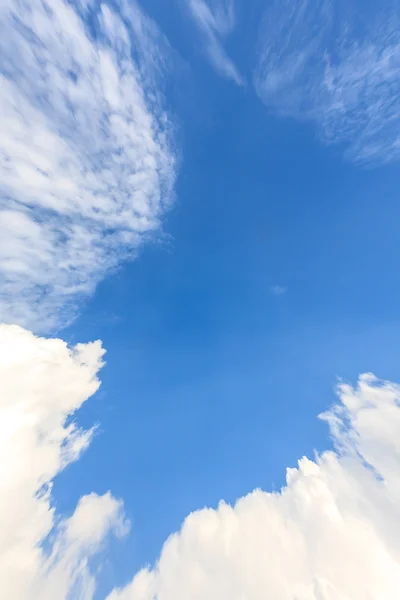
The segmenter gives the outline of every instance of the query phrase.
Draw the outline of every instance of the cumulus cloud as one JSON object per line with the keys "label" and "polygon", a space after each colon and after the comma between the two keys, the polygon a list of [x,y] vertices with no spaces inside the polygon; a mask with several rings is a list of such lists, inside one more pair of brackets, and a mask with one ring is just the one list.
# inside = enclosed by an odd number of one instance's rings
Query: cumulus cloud
{"label": "cumulus cloud", "polygon": [[19,324],[43,332],[65,325],[73,317],[77,303],[93,291],[99,280],[123,259],[132,254],[149,232],[157,228],[160,216],[171,201],[176,170],[173,143],[173,128],[159,92],[166,47],[159,57],[159,46],[164,43],[154,24],[143,15],[135,4],[79,3],[75,6],[62,0],[5,0],[0,7],[0,76],[1,80],[0,197],[0,320]]}
{"label": "cumulus cloud", "polygon": [[287,470],[287,485],[280,492],[270,493],[258,490],[240,499],[233,507],[221,502],[217,509],[204,509],[190,515],[185,521],[180,532],[171,536],[164,545],[158,562],[154,569],[143,569],[126,588],[112,592],[107,600],[234,600],[271,598],[281,600],[398,600],[400,593],[400,386],[376,380],[371,374],[360,376],[358,386],[340,385],[338,391],[340,402],[321,417],[329,424],[336,451],[327,451],[312,460],[305,458],[299,461],[298,467]]}
{"label": "cumulus cloud", "polygon": [[[109,493],[102,496],[91,494],[81,498],[72,517],[60,520],[52,500],[52,483],[56,475],[72,462],[78,459],[91,440],[93,430],[86,431],[79,428],[72,419],[75,412],[98,388],[97,372],[102,365],[103,348],[99,342],[69,348],[62,340],[40,338],[17,326],[0,325],[0,597],[9,600],[44,600],[65,599],[69,597],[88,599],[93,597],[95,580],[90,570],[90,558],[98,551],[110,531],[122,536],[127,530],[122,504]],[[46,551],[42,544],[47,540]]]}
{"label": "cumulus cloud", "polygon": [[229,57],[223,46],[223,41],[231,34],[235,27],[235,13],[234,0],[205,0],[188,0],[188,7],[192,17],[203,34],[207,55],[217,71],[223,76],[233,81],[239,85],[243,85],[243,79],[233,62]]}
{"label": "cumulus cloud", "polygon": [[396,5],[390,0],[375,5],[372,9],[358,10],[354,3],[343,2],[300,0],[296,3],[289,0],[274,0],[266,12],[260,28],[259,60],[254,77],[256,90],[271,112],[283,116],[310,121],[316,124],[320,136],[326,143],[343,143],[348,159],[366,163],[384,163],[400,159],[400,26]]}
{"label": "cumulus cloud", "polygon": [[[397,600],[400,592],[400,386],[378,380],[371,374],[361,376],[355,389],[342,383],[338,388],[339,402],[321,417],[329,425],[335,449],[309,459],[301,459],[297,468],[287,469],[287,486],[275,493],[257,490],[230,506],[221,502],[217,509],[203,509],[188,516],[180,531],[167,540],[155,567],[141,570],[127,587],[113,590],[107,600],[253,599],[302,600]],[[92,432],[79,429],[71,417],[99,386],[97,374],[102,364],[103,350],[99,342],[69,348],[63,340],[40,338],[17,326],[1,325],[0,330],[0,553],[0,596],[12,600],[94,599],[96,578],[90,567],[92,557],[99,551],[110,531],[121,536],[128,530],[121,503],[109,493],[102,496],[92,494],[81,498],[73,515],[61,520],[52,501],[52,482],[57,474],[80,455],[90,442]]]}

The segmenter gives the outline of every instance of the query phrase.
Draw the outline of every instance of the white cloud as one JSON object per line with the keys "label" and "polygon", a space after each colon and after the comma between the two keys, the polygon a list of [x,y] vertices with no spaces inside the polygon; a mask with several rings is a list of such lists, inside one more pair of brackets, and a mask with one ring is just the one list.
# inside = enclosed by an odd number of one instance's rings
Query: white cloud
{"label": "white cloud", "polygon": [[336,450],[323,453],[313,461],[303,458],[296,469],[287,469],[287,487],[275,494],[258,490],[240,499],[233,508],[222,502],[216,510],[204,509],[190,515],[183,524],[181,531],[167,539],[155,568],[142,570],[125,589],[112,591],[108,600],[235,600],[272,598],[279,600],[397,600],[400,596],[400,387],[387,382],[379,382],[371,375],[362,375],[355,390],[346,384],[339,387],[340,403],[322,417],[330,426]]}
{"label": "white cloud", "polygon": [[[97,372],[102,365],[103,350],[99,342],[68,348],[63,340],[39,338],[18,326],[0,325],[0,597],[9,600],[48,600],[72,598],[88,599],[93,597],[95,580],[90,570],[90,559],[99,549],[108,533],[113,532],[122,536],[127,530],[127,524],[124,520],[122,504],[108,493],[102,496],[92,494],[81,498],[72,517],[60,521],[52,501],[52,482],[57,474],[70,463],[77,459],[90,442],[92,432],[79,429],[71,418],[74,413],[98,388]],[[43,543],[47,540],[48,550],[44,550]]]}
{"label": "white cloud", "polygon": [[219,73],[239,85],[243,85],[244,81],[233,62],[229,57],[223,47],[223,41],[231,34],[235,27],[235,17],[234,0],[205,0],[188,0],[188,7],[192,17],[195,21],[202,32],[207,54],[211,62]]}
{"label": "white cloud", "polygon": [[[104,5],[99,10],[89,1],[82,2],[78,13],[69,3],[7,0],[0,5],[1,112],[0,317],[45,330],[65,323],[72,313],[75,302],[92,291],[101,277],[141,242],[146,233],[154,229],[172,193],[175,166],[170,123],[158,91],[158,31],[135,6],[122,6],[123,18]],[[363,375],[356,389],[343,385],[339,389],[340,403],[324,416],[330,427],[336,448],[287,471],[287,485],[280,493],[253,492],[231,507],[225,504],[193,513],[166,543],[155,568],[142,570],[125,589],[113,591],[109,600],[266,599],[291,600],[396,600],[400,595],[400,387]],[[89,445],[93,431],[80,430],[70,418],[97,389],[103,353],[100,342],[68,348],[62,340],[39,338],[18,326],[1,325],[0,330],[0,595],[8,600],[92,599],[97,582],[90,563],[110,532],[122,536],[127,530],[122,503],[109,494],[83,496],[70,518],[59,518],[52,496],[52,481]],[[273,29],[257,77],[258,90],[270,107],[283,114],[316,120],[326,140],[349,140],[353,158],[389,160],[397,157],[397,36],[395,30],[378,51],[383,32],[376,24],[371,44],[342,42],[335,56],[321,52],[331,19],[329,3],[286,5],[288,33],[272,12],[279,33]],[[235,26],[231,3],[209,6],[201,0],[192,0],[191,9],[206,38],[210,56],[220,71],[240,84],[240,77],[219,42]],[[88,31],[82,16],[87,11],[97,11],[97,33]],[[314,41],[309,40],[302,27],[314,18]],[[380,136],[387,127],[389,137]]]}
{"label": "white cloud", "polygon": [[[322,417],[329,424],[335,448],[311,460],[303,458],[296,469],[288,469],[286,487],[279,492],[269,493],[258,490],[240,499],[233,508],[222,502],[216,510],[204,509],[188,516],[179,532],[168,539],[154,568],[140,571],[127,587],[112,592],[108,600],[252,599],[303,600],[398,600],[400,588],[400,386],[378,381],[371,375],[362,375],[355,389],[347,385],[340,385],[338,391],[340,402]],[[0,589],[0,596],[12,600],[93,599],[97,579],[90,567],[92,557],[101,549],[108,534],[123,535],[127,530],[122,504],[108,493],[102,496],[91,494],[82,498],[71,518],[60,520],[52,501],[52,481],[64,467],[77,459],[90,441],[92,432],[80,430],[70,418],[99,387],[97,373],[102,364],[103,350],[99,342],[69,348],[62,340],[40,338],[17,326],[1,325],[0,330]]]}
{"label": "white cloud", "polygon": [[315,122],[322,139],[328,143],[344,143],[346,155],[352,160],[368,163],[382,163],[400,159],[400,31],[396,5],[389,0],[384,8],[379,2],[372,10],[360,12],[352,3],[331,2],[331,0],[300,0],[296,3],[289,0],[275,0],[266,12],[260,30],[259,62],[254,79],[256,90],[269,109],[276,114]]}
{"label": "white cloud", "polygon": [[[98,8],[90,3],[79,4],[81,16],[68,1],[6,0],[0,6],[0,75],[1,79],[0,194],[0,320],[43,331],[65,325],[74,315],[77,302],[92,292],[104,274],[133,252],[147,235],[159,225],[159,218],[172,199],[175,174],[172,125],[164,109],[159,87],[162,68],[157,46],[163,42],[155,27],[134,4],[119,4],[119,13],[104,3]],[[82,16],[85,11],[92,11],[88,20]]]}

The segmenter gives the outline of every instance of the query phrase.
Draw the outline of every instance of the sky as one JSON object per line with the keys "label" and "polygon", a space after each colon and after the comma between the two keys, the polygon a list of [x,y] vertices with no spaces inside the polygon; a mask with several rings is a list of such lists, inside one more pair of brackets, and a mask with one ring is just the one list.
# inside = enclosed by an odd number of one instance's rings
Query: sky
{"label": "sky", "polygon": [[118,0],[112,1],[6,0],[0,6],[0,198],[0,490],[0,596],[12,600],[201,600],[262,600],[397,600],[400,594],[400,467],[399,306],[397,178],[400,155],[400,36],[398,3],[318,0]]}

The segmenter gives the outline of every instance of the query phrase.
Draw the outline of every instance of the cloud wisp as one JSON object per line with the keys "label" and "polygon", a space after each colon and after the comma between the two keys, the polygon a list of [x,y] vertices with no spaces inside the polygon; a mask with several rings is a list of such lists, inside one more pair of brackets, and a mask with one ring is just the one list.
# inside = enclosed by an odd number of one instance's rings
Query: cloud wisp
{"label": "cloud wisp", "polygon": [[287,469],[287,486],[279,492],[270,493],[258,490],[240,499],[233,507],[221,502],[217,509],[204,509],[189,515],[180,531],[167,539],[155,568],[142,570],[126,588],[112,592],[107,600],[203,600],[233,600],[273,598],[279,600],[398,600],[400,592],[400,386],[376,380],[371,374],[360,376],[358,386],[340,385],[338,391],[340,402],[322,417],[329,425],[336,451],[327,451],[312,460],[303,457],[297,468]]}
{"label": "cloud wisp", "polygon": [[163,97],[159,91],[163,65],[157,47],[164,42],[154,26],[133,3],[119,5],[119,11],[106,4],[78,3],[79,10],[63,0],[44,1],[6,0],[0,6],[0,72],[2,92],[0,96],[1,127],[0,146],[0,320],[25,326],[42,332],[63,326],[73,318],[77,303],[92,292],[99,281],[107,272],[133,253],[150,232],[158,227],[160,217],[172,199],[176,165],[173,143],[173,126],[163,106]]}
{"label": "cloud wisp", "polygon": [[207,54],[212,64],[219,74],[233,81],[239,85],[243,85],[244,81],[235,65],[226,52],[223,46],[224,40],[231,34],[235,27],[235,13],[234,0],[199,0],[188,0],[187,6],[192,17],[202,33]]}
{"label": "cloud wisp", "polygon": [[[81,498],[72,516],[63,520],[56,514],[52,497],[52,480],[68,465],[78,459],[90,442],[93,430],[86,431],[78,428],[71,418],[84,402],[95,393],[99,385],[97,373],[102,365],[103,350],[99,342],[69,348],[62,340],[40,338],[17,326],[0,325],[0,543],[0,597],[9,600],[28,600],[35,598],[46,600],[74,598],[92,599],[97,582],[90,568],[90,560],[97,553],[108,534],[124,535],[129,528],[123,514],[123,504],[108,493],[102,496],[91,494]],[[46,540],[48,549],[44,549],[43,544]]]}
{"label": "cloud wisp", "polygon": [[254,83],[258,94],[271,112],[281,116],[310,121],[316,124],[320,137],[324,142],[343,144],[347,158],[360,163],[378,164],[400,160],[400,24],[395,5],[389,0],[386,7],[377,4],[372,14],[365,10],[357,10],[354,3],[333,2],[329,0],[301,0],[297,2],[275,0],[266,12],[260,28],[259,61],[254,74]]}
{"label": "cloud wisp", "polygon": [[284,295],[287,291],[287,287],[280,285],[277,284],[275,285],[270,286],[270,293],[276,296],[280,296]]}

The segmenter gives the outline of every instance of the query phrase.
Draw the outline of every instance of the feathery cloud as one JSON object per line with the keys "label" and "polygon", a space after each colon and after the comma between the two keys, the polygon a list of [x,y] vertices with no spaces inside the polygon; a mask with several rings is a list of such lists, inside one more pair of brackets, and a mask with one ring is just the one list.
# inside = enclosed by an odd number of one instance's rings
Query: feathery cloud
{"label": "feathery cloud", "polygon": [[207,55],[217,71],[223,76],[233,81],[239,85],[243,85],[244,81],[233,62],[228,55],[223,47],[223,40],[231,34],[235,27],[235,19],[234,0],[205,0],[188,0],[188,7],[192,17],[203,34]]}
{"label": "feathery cloud", "polygon": [[303,457],[296,469],[287,469],[287,487],[275,494],[257,490],[239,500],[233,507],[221,502],[217,509],[204,509],[190,515],[185,521],[180,532],[171,536],[164,545],[158,562],[154,569],[143,569],[126,588],[112,592],[107,600],[204,600],[233,600],[273,598],[277,600],[398,600],[400,592],[400,387],[387,382],[379,382],[371,374],[360,376],[357,388],[341,384],[338,391],[341,402],[321,417],[329,424],[336,450],[326,452],[312,460]]}
{"label": "feathery cloud", "polygon": [[356,11],[352,3],[334,3],[328,0],[290,2],[290,0],[275,0],[266,12],[260,28],[260,41],[259,62],[255,71],[254,81],[257,92],[270,111],[278,115],[314,122],[317,126],[319,135],[325,143],[344,143],[346,157],[352,160],[364,163],[385,163],[400,159],[400,24],[395,5],[389,1],[391,8],[376,5],[374,13],[367,16],[368,11]]}
{"label": "feathery cloud", "polygon": [[[102,496],[91,494],[81,498],[73,515],[67,519],[59,520],[52,502],[52,482],[57,474],[78,458],[90,442],[93,430],[86,431],[78,428],[71,418],[78,409],[98,388],[97,372],[102,365],[103,350],[99,342],[69,348],[62,340],[40,338],[17,326],[0,325],[0,580],[0,597],[9,600],[29,600],[36,597],[41,600],[66,599],[71,592],[74,598],[93,598],[95,579],[90,570],[90,560],[110,532],[121,535],[127,532],[122,503],[108,493]],[[44,550],[43,544],[47,539],[50,550]]]}
{"label": "feathery cloud", "polygon": [[159,226],[159,219],[172,198],[176,167],[173,146],[173,129],[158,88],[163,70],[157,49],[162,40],[154,25],[143,15],[135,4],[119,3],[119,11],[106,4],[78,4],[79,10],[63,0],[6,0],[0,6],[0,76],[1,80],[0,195],[0,320],[25,326],[38,331],[48,331],[66,324],[74,316],[77,303],[93,291],[99,280],[122,260],[130,256],[148,234]]}

